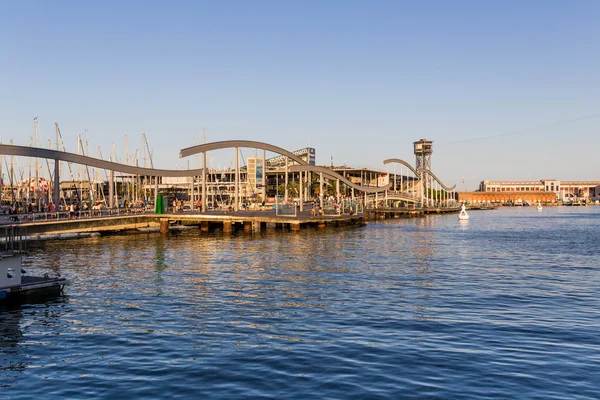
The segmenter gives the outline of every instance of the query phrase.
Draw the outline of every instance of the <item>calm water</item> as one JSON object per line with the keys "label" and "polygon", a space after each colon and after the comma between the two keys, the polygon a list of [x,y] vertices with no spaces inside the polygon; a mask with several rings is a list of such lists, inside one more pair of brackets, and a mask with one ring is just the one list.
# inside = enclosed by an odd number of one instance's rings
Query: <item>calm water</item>
{"label": "calm water", "polygon": [[10,309],[0,308],[0,398],[229,398],[252,397],[289,398],[552,398],[589,399],[600,397],[600,207],[545,208],[540,214],[532,207],[472,212],[470,222],[459,222],[455,215],[376,222],[360,228],[335,231],[226,236],[189,231],[176,235],[144,234],[48,242],[31,250],[25,268],[31,273],[51,268],[74,280],[65,297]]}

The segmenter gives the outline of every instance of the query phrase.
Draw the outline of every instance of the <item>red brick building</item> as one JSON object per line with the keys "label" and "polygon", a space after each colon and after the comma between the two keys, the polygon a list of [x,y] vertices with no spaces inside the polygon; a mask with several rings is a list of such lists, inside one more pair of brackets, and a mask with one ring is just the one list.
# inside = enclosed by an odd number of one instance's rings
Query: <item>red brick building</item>
{"label": "red brick building", "polygon": [[557,200],[555,192],[535,191],[519,191],[487,192],[482,192],[476,191],[474,192],[457,192],[458,196],[458,201],[470,203],[491,203],[504,204],[509,203],[518,204],[527,202],[530,204],[536,204],[540,202],[544,204],[556,203]]}

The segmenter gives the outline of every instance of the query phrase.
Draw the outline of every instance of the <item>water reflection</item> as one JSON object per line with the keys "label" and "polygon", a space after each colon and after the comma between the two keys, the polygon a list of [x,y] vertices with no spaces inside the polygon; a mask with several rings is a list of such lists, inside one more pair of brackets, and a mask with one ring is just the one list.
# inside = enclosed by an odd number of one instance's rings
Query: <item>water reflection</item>
{"label": "water reflection", "polygon": [[[31,385],[21,390],[31,399],[51,392],[58,398],[84,390],[92,396],[116,397],[135,391],[134,397],[163,397],[164,392],[189,394],[201,389],[205,398],[254,396],[284,398],[328,397],[341,399],[351,392],[358,398],[399,397],[406,393],[421,393],[424,397],[483,398],[490,385],[496,397],[517,398],[530,383],[541,391],[539,397],[568,397],[566,387],[593,398],[595,381],[583,372],[593,370],[592,350],[600,345],[595,335],[598,251],[583,248],[600,240],[596,226],[575,218],[566,219],[572,225],[559,227],[551,219],[529,218],[530,224],[497,212],[481,212],[465,230],[454,216],[432,216],[421,219],[378,221],[359,229],[222,235],[188,230],[176,235],[145,234],[51,243],[31,255],[38,262],[56,263],[74,282],[68,289],[69,303],[27,308],[17,316],[16,328],[1,334],[8,339],[0,351],[11,350],[13,357],[1,359],[15,374],[36,380],[44,378],[44,385]],[[575,370],[582,378],[574,385],[559,386],[547,374],[552,367],[561,372]],[[582,238],[565,244],[576,231]]]}
{"label": "water reflection", "polygon": [[12,387],[20,377],[27,366],[26,357],[22,349],[19,348],[19,343],[22,338],[23,334],[20,326],[23,314],[20,307],[7,308],[4,306],[0,306],[0,387]]}

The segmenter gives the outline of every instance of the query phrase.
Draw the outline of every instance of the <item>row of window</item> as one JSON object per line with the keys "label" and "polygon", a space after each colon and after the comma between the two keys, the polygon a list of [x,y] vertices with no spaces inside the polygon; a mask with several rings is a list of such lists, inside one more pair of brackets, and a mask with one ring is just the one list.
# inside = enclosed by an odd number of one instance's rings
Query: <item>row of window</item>
{"label": "row of window", "polygon": [[495,192],[514,191],[544,191],[542,187],[492,187],[488,187],[487,186],[486,191],[491,192]]}

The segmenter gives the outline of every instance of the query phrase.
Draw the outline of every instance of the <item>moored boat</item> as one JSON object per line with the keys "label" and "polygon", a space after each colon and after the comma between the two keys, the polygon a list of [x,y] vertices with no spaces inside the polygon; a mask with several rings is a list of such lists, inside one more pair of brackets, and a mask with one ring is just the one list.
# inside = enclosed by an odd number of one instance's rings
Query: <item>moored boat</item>
{"label": "moored boat", "polygon": [[39,295],[46,295],[59,294],[63,292],[64,286],[70,283],[67,279],[56,276],[53,277],[47,274],[41,277],[35,276],[29,276],[22,268],[22,255],[14,252],[5,252],[0,255],[0,302],[5,302],[13,300],[19,301],[28,296]]}

